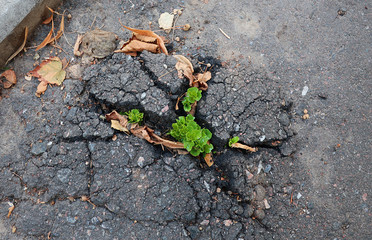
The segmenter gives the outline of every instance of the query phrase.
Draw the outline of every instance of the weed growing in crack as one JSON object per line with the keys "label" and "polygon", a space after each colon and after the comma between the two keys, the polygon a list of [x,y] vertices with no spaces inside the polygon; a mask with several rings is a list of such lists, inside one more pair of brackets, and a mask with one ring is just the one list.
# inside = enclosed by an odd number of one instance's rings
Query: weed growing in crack
{"label": "weed growing in crack", "polygon": [[122,115],[127,115],[128,117],[129,123],[136,123],[138,124],[142,122],[144,114],[142,113],[137,109],[133,109],[128,112],[123,113],[125,114],[119,113]]}
{"label": "weed growing in crack", "polygon": [[202,96],[201,91],[202,93],[202,91],[195,87],[192,87],[188,89],[185,97],[183,101],[182,102],[185,112],[190,112],[191,110],[191,105],[200,100]]}
{"label": "weed growing in crack", "polygon": [[212,138],[212,133],[208,129],[202,128],[193,120],[196,118],[189,114],[185,117],[181,116],[175,121],[177,122],[172,124],[172,129],[169,134],[176,139],[184,144],[184,148],[194,156],[198,156],[202,153],[204,155],[211,152],[214,146],[208,142]]}
{"label": "weed growing in crack", "polygon": [[239,137],[237,136],[234,137],[230,139],[229,140],[229,144],[228,142],[229,147],[232,147],[232,144],[237,143],[239,141]]}

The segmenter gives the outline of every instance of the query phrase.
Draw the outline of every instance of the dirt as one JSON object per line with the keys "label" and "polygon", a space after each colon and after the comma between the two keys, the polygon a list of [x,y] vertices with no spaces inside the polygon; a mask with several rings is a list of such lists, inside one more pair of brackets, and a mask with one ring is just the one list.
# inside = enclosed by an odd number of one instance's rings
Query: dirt
{"label": "dirt", "polygon": [[[248,3],[207,1],[136,1],[121,3],[113,1],[65,1],[58,11],[66,10],[73,17],[65,23],[66,33],[58,43],[64,51],[49,46],[39,51],[40,59],[34,60],[35,51],[31,48],[8,65],[16,71],[18,82],[12,89],[3,89],[0,107],[1,160],[0,171],[0,235],[2,239],[277,239],[367,239],[371,236],[370,187],[371,124],[371,84],[367,79],[371,75],[369,47],[371,43],[369,21],[371,6],[362,3],[336,2],[306,3],[254,1]],[[173,56],[144,52],[136,58],[118,52],[87,64],[73,54],[73,45],[78,35],[97,28],[112,32],[124,40],[130,37],[130,31],[122,31],[118,19],[125,25],[135,28],[148,29],[151,20],[153,30],[158,30],[157,22],[161,13],[182,8],[183,12],[175,25],[191,24],[189,32],[178,29],[167,34],[161,30],[155,33],[168,37],[166,46],[171,54],[183,54],[191,60],[197,73],[204,71],[207,63],[211,64],[212,78],[197,108],[196,121],[213,132],[214,165],[209,167],[200,159],[187,155],[179,155],[135,137],[113,130],[103,116],[112,110],[123,111],[137,108],[145,113],[144,122],[161,135],[165,135],[177,117],[186,114],[181,110],[175,110],[177,98],[187,90],[188,80],[178,78]],[[42,58],[57,55],[71,60],[67,78],[61,87],[49,88],[39,99],[34,95],[38,80],[27,81],[24,77]],[[241,142],[260,149],[255,153],[229,148],[227,143],[232,136],[239,136]],[[37,46],[50,30],[43,24],[28,41],[27,46]],[[9,202],[16,206],[8,219]]]}

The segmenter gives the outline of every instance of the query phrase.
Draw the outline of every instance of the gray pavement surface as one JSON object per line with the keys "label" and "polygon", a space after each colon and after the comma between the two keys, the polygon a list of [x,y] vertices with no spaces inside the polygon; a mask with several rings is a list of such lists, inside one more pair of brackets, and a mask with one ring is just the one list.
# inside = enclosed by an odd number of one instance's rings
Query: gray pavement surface
{"label": "gray pavement surface", "polygon": [[[370,239],[372,235],[371,216],[371,158],[372,134],[371,33],[372,5],[365,1],[211,1],[120,1],[65,1],[58,11],[73,16],[66,23],[66,33],[58,43],[63,50],[49,46],[36,53],[32,48],[7,65],[15,70],[19,82],[11,89],[2,89],[0,107],[0,239],[333,239]],[[148,29],[148,22],[152,21],[152,29],[157,31],[157,21],[161,13],[183,7],[176,25],[191,24],[190,31],[175,30],[174,36],[181,39],[175,42],[172,33],[156,32],[170,39],[166,46],[171,54],[182,54],[190,58],[197,72],[206,69],[200,62],[212,64],[212,79],[198,106],[196,120],[213,132],[212,142],[215,146],[214,165],[209,168],[201,161],[188,155],[175,154],[137,138],[115,131],[100,116],[113,110],[126,111],[135,107],[145,112],[145,122],[161,134],[166,134],[175,118],[185,112],[173,110],[178,98],[187,88],[187,79],[177,79],[173,57],[143,52],[138,58],[121,54],[111,54],[88,65],[71,53],[77,36],[97,27],[115,33],[122,40],[130,38],[130,32],[121,30],[118,18],[125,24],[135,28]],[[50,87],[41,98],[34,97],[38,80],[27,81],[24,76],[44,58],[55,55],[71,60],[63,87]],[[228,139],[238,134],[243,142],[259,148],[259,152],[251,154],[226,147]],[[26,46],[37,46],[49,32],[49,26],[38,27]],[[12,214],[7,218],[9,203],[16,205]],[[219,29],[223,30],[230,38],[223,35]]]}

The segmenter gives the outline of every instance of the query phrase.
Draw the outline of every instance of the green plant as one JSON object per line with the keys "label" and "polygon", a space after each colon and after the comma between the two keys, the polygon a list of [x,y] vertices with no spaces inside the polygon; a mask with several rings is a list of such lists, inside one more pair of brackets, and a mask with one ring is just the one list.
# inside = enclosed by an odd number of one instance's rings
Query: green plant
{"label": "green plant", "polygon": [[142,113],[137,109],[133,109],[128,112],[123,113],[126,115],[127,115],[130,123],[138,123],[142,122],[144,114]]}
{"label": "green plant", "polygon": [[169,134],[178,141],[182,142],[185,148],[190,154],[194,156],[198,156],[202,153],[204,154],[209,153],[213,150],[213,145],[207,142],[212,138],[212,133],[208,129],[202,128],[194,121],[195,118],[190,114],[185,117],[181,116],[175,121],[177,122],[172,124],[172,129]]}
{"label": "green plant", "polygon": [[191,110],[191,105],[197,101],[198,101],[201,99],[202,95],[201,93],[202,91],[195,87],[192,87],[188,89],[183,101],[182,101],[184,108],[185,111],[188,112]]}
{"label": "green plant", "polygon": [[234,137],[230,139],[229,138],[229,143],[228,143],[231,148],[232,144],[237,143],[239,141],[239,137],[237,136]]}

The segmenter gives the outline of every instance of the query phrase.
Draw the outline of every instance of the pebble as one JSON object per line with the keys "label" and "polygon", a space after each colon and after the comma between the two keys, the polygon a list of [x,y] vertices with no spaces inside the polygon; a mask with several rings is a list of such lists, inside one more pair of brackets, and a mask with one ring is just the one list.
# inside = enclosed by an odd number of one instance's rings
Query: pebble
{"label": "pebble", "polygon": [[33,144],[31,151],[32,154],[36,156],[43,154],[47,149],[47,144],[45,142],[39,143],[41,142],[36,142],[38,143]]}
{"label": "pebble", "polygon": [[268,202],[267,199],[264,199],[263,201],[266,209],[269,209],[271,207]]}
{"label": "pebble", "polygon": [[224,219],[223,224],[228,227],[232,225],[233,221],[232,223],[232,220],[225,220]]}
{"label": "pebble", "polygon": [[265,188],[263,186],[259,185],[258,185],[255,187],[256,197],[255,199],[258,201],[260,201],[264,200],[265,196]]}
{"label": "pebble", "polygon": [[72,224],[76,223],[77,219],[73,218],[75,217],[68,217],[70,216],[66,217],[67,222],[71,223]]}
{"label": "pebble", "polygon": [[144,157],[140,156],[137,161],[137,165],[142,168],[144,168],[146,166],[151,164],[152,162],[153,164],[153,159],[149,158],[145,159]]}
{"label": "pebble", "polygon": [[261,142],[265,140],[266,138],[266,136],[264,135],[262,136],[260,136],[259,139]]}
{"label": "pebble", "polygon": [[257,219],[262,220],[263,220],[265,216],[265,212],[263,210],[257,209],[256,211],[255,209],[254,215]]}
{"label": "pebble", "polygon": [[300,193],[297,194],[297,199],[300,199],[302,196],[302,194]]}
{"label": "pebble", "polygon": [[309,89],[308,86],[304,86],[303,90],[302,91],[302,96],[305,96],[308,92]]}
{"label": "pebble", "polygon": [[202,225],[208,225],[209,224],[209,220],[204,220],[199,224]]}
{"label": "pebble", "polygon": [[265,173],[269,173],[271,170],[272,166],[269,164],[265,167],[264,171]]}

